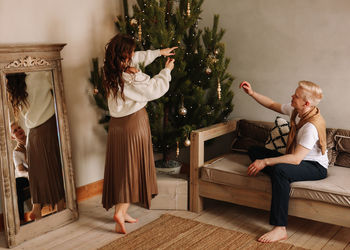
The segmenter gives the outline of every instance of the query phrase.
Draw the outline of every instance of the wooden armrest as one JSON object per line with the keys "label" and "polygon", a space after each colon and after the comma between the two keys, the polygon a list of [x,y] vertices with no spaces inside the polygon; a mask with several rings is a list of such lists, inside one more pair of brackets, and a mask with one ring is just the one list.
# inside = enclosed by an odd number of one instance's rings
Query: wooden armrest
{"label": "wooden armrest", "polygon": [[204,142],[211,139],[218,137],[236,130],[237,120],[229,120],[231,121],[224,122],[200,129],[192,131],[191,136],[191,143],[190,164],[191,169],[202,166],[204,163]]}
{"label": "wooden armrest", "polygon": [[237,125],[237,120],[232,120],[217,124],[204,128],[192,131],[191,136],[190,161],[190,210],[193,211],[198,212],[202,210],[203,206],[202,200],[199,195],[199,184],[198,186],[199,178],[199,170],[204,164],[204,142],[210,139],[212,139],[231,132],[235,130]]}

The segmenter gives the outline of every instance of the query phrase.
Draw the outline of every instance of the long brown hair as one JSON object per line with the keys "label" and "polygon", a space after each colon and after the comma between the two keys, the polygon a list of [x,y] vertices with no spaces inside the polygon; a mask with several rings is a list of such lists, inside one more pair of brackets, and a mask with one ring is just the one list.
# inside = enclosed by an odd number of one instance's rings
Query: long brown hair
{"label": "long brown hair", "polygon": [[21,109],[27,106],[28,104],[27,100],[28,94],[26,90],[27,86],[25,81],[26,75],[25,73],[12,73],[6,75],[7,81],[6,88],[8,93],[9,99],[12,105],[15,117],[18,117],[19,111]]}
{"label": "long brown hair", "polygon": [[112,93],[115,98],[117,94],[119,90],[124,101],[123,90],[124,92],[124,81],[122,77],[122,73],[128,68],[131,60],[132,52],[136,49],[136,44],[133,38],[129,36],[121,34],[115,35],[106,46],[105,58],[104,63],[103,70],[104,74],[103,81],[103,86],[105,90],[107,97]]}

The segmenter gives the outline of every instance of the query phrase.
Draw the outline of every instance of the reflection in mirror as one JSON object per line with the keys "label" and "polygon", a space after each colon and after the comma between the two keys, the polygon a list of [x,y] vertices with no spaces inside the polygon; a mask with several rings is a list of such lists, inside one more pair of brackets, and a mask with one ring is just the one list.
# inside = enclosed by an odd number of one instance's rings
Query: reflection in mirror
{"label": "reflection in mirror", "polygon": [[51,71],[35,71],[37,72],[15,73],[6,74],[7,81],[6,86],[9,103],[12,108],[12,112],[11,135],[14,141],[13,154],[13,160],[15,172],[18,207],[18,213],[22,224],[35,220],[39,220],[43,217],[54,212],[63,210],[65,206],[65,195],[63,179],[59,139],[54,101],[53,84],[53,77]]}

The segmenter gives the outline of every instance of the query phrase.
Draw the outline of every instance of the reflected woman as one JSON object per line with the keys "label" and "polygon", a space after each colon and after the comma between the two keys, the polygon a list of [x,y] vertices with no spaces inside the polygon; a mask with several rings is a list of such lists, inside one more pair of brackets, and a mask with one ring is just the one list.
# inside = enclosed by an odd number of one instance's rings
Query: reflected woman
{"label": "reflected woman", "polygon": [[64,208],[64,188],[58,138],[56,124],[56,120],[54,106],[52,79],[51,72],[47,71],[7,74],[7,86],[8,95],[14,111],[15,118],[19,119],[19,112],[24,118],[26,127],[29,129],[27,141],[27,153],[29,169],[28,168],[30,188],[32,197],[33,207],[30,218],[38,220],[42,217],[41,210],[44,204],[57,205],[58,212]]}

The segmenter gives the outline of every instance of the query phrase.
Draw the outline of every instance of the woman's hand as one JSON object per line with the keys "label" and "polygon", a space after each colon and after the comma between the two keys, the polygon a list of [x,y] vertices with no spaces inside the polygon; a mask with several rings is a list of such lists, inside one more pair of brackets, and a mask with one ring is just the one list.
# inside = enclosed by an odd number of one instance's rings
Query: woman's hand
{"label": "woman's hand", "polygon": [[265,159],[259,160],[260,159],[256,160],[251,164],[250,165],[248,168],[248,170],[247,174],[250,176],[256,176],[258,172],[259,172],[267,166]]}
{"label": "woman's hand", "polygon": [[162,49],[160,50],[160,54],[163,56],[168,56],[175,55],[175,52],[173,52],[174,50],[178,48],[179,47],[171,47],[173,48],[168,48]]}
{"label": "woman's hand", "polygon": [[252,88],[250,83],[246,81],[244,81],[240,84],[239,88],[243,88],[243,89],[248,95],[252,96],[254,92]]}
{"label": "woman's hand", "polygon": [[173,70],[174,66],[175,59],[173,59],[169,57],[168,56],[166,63],[165,62],[165,67],[171,70]]}

